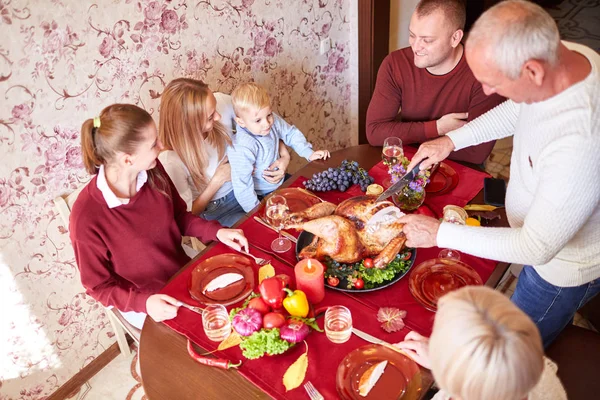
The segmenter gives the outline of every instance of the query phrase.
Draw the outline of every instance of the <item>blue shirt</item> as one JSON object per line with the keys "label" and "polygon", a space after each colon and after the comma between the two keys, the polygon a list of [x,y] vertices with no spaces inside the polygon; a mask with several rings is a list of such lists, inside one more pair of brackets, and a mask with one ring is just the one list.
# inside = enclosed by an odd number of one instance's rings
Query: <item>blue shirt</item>
{"label": "blue shirt", "polygon": [[273,184],[265,180],[262,175],[264,170],[279,158],[279,139],[301,156],[307,159],[313,154],[312,146],[295,126],[290,125],[277,114],[273,113],[274,122],[268,135],[262,136],[253,134],[243,127],[236,125],[236,134],[233,140],[233,147],[228,148],[227,154],[231,168],[231,180],[235,197],[244,210],[248,213],[259,203],[257,193],[263,195],[271,192],[280,186],[283,181]]}

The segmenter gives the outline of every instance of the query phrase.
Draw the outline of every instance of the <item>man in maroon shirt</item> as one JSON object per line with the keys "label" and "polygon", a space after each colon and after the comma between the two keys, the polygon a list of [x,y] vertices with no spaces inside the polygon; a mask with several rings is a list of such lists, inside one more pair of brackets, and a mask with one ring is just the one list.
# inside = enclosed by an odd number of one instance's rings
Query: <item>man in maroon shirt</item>
{"label": "man in maroon shirt", "polygon": [[[438,137],[458,128],[504,101],[499,95],[486,96],[466,63],[462,41],[466,14],[464,2],[460,0],[421,0],[412,16],[409,29],[411,46],[391,53],[385,58],[379,70],[376,86],[367,113],[366,121],[367,137],[371,145],[382,146],[385,138],[394,136],[401,138],[404,144],[421,143]],[[494,142],[489,142],[451,153],[451,159],[480,164],[484,162],[494,146]]]}

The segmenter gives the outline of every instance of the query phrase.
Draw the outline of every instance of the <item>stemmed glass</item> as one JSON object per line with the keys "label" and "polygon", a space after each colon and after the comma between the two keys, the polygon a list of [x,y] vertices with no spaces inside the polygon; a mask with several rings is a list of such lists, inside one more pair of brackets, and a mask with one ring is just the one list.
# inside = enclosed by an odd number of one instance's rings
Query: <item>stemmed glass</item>
{"label": "stemmed glass", "polygon": [[274,252],[281,253],[288,251],[291,247],[291,241],[281,235],[281,229],[283,228],[285,220],[288,214],[288,208],[286,200],[282,195],[273,195],[267,200],[265,212],[266,217],[269,222],[278,232],[278,237],[271,244],[271,248]]}
{"label": "stemmed glass", "polygon": [[[390,169],[401,161],[404,154],[402,146],[402,140],[397,137],[389,137],[385,139],[382,151],[382,155],[383,163]],[[387,177],[383,183],[385,187],[389,187],[391,184],[391,177]]]}

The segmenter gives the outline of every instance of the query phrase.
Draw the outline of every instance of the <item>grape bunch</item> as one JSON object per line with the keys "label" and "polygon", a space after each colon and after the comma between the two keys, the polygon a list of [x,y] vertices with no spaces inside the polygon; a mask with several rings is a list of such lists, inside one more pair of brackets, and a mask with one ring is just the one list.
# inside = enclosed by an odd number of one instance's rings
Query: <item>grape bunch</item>
{"label": "grape bunch", "polygon": [[311,179],[304,182],[304,186],[311,191],[320,191],[339,190],[344,193],[352,184],[358,184],[363,192],[366,191],[368,185],[374,183],[374,178],[368,175],[368,172],[359,166],[358,162],[354,161],[343,160],[340,166],[336,168],[329,168],[321,172],[314,174]]}

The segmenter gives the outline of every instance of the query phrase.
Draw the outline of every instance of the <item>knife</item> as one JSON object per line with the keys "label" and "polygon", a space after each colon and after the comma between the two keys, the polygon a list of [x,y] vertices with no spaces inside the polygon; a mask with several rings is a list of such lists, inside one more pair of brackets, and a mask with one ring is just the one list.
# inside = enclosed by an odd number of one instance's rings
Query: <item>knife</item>
{"label": "knife", "polygon": [[413,180],[420,171],[419,168],[422,162],[421,161],[410,171],[402,177],[395,183],[387,189],[378,197],[376,201],[381,201],[386,199],[394,194],[398,193],[407,185]]}
{"label": "knife", "polygon": [[199,307],[190,305],[181,301],[178,301],[177,306],[182,306],[198,314],[202,315],[202,313],[203,309]]}
{"label": "knife", "polygon": [[359,330],[353,327],[352,330],[353,333],[360,338],[366,341],[374,344],[378,344],[388,348],[404,355],[407,357],[412,359],[407,353],[402,350],[383,340],[375,337],[365,332]]}

